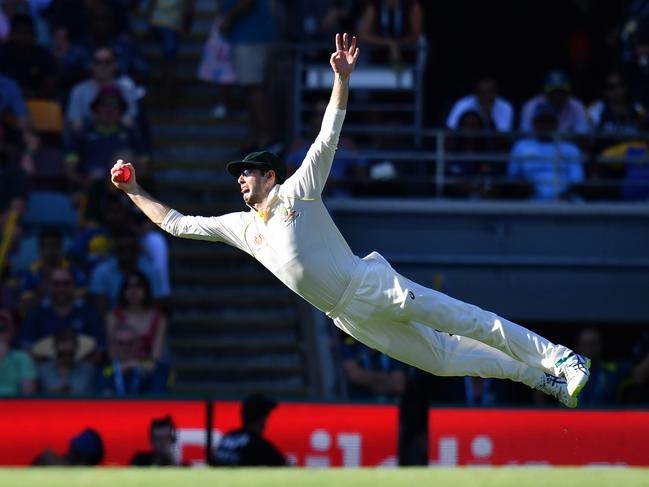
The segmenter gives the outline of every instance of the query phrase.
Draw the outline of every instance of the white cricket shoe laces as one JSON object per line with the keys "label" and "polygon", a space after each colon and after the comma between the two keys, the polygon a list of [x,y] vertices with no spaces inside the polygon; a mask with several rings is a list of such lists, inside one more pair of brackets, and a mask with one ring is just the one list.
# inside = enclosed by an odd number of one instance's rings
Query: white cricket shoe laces
{"label": "white cricket shoe laces", "polygon": [[562,376],[566,379],[568,392],[571,396],[576,398],[580,392],[589,380],[590,373],[589,369],[591,365],[591,360],[581,355],[571,352],[571,353],[559,361],[558,365]]}
{"label": "white cricket shoe laces", "polygon": [[546,372],[540,384],[535,387],[535,389],[539,390],[558,399],[561,403],[570,408],[575,408],[577,405],[577,398],[570,395],[567,388],[567,381],[563,378],[554,376],[551,374]]}

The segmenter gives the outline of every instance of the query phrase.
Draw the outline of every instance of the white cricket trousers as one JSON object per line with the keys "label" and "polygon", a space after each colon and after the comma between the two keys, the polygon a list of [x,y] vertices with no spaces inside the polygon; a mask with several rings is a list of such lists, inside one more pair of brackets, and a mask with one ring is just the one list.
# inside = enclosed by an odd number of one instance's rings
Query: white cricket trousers
{"label": "white cricket trousers", "polygon": [[373,252],[360,261],[346,290],[335,308],[327,314],[339,328],[366,345],[401,361],[439,376],[473,376],[508,379],[536,387],[542,380],[546,371],[559,376],[559,371],[555,365],[569,350],[493,313],[420,285],[398,274],[380,254]]}

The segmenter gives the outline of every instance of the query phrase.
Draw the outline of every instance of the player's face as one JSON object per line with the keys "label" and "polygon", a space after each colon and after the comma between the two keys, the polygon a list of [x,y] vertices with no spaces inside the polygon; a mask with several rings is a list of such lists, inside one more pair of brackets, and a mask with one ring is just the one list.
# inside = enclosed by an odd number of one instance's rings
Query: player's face
{"label": "player's face", "polygon": [[269,175],[258,169],[252,168],[245,168],[237,179],[240,186],[240,190],[243,196],[244,201],[250,206],[262,203],[268,194],[268,185],[267,183]]}

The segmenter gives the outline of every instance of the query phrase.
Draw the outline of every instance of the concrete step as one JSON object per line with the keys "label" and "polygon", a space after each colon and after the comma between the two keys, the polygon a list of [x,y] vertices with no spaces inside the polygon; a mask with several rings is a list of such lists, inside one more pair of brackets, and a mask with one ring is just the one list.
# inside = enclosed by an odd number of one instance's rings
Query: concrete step
{"label": "concrete step", "polygon": [[269,272],[265,272],[261,269],[254,269],[260,272],[250,272],[251,269],[238,269],[198,270],[172,270],[171,277],[175,288],[181,288],[188,283],[195,284],[201,284],[207,286],[221,286],[247,284],[249,285],[256,284],[266,284],[275,282],[276,278]]}
{"label": "concrete step", "polygon": [[171,322],[171,326],[176,329],[189,330],[198,333],[219,333],[236,330],[235,331],[251,330],[254,331],[265,330],[279,331],[294,330],[297,325],[297,320],[294,316],[287,319],[258,319],[254,320],[244,319],[227,319],[215,318],[210,314],[204,313],[204,316],[199,316],[191,318],[183,318],[174,316]]}
{"label": "concrete step", "polygon": [[205,305],[215,306],[213,305],[242,306],[249,305],[260,306],[269,305],[276,306],[289,305],[297,302],[297,296],[282,286],[278,281],[277,285],[271,286],[238,286],[234,288],[225,289],[221,288],[214,288],[207,291],[197,285],[195,289],[186,288],[174,291],[171,300],[174,305],[196,306]]}
{"label": "concrete step", "polygon": [[241,155],[241,151],[237,148],[228,145],[216,146],[204,146],[192,144],[187,146],[181,145],[171,145],[159,147],[155,147],[154,154],[155,161],[176,161],[180,163],[190,160],[192,164],[202,163],[206,165],[206,168],[213,168],[224,169],[227,161],[238,159]]}
{"label": "concrete step", "polygon": [[178,376],[176,383],[173,387],[173,391],[178,394],[196,395],[197,394],[212,394],[221,398],[229,396],[234,398],[238,398],[255,393],[261,393],[274,397],[297,398],[303,398],[307,396],[308,390],[301,379],[295,379],[284,381],[263,381],[256,380],[244,381],[240,381],[235,384],[220,381],[187,379]]}

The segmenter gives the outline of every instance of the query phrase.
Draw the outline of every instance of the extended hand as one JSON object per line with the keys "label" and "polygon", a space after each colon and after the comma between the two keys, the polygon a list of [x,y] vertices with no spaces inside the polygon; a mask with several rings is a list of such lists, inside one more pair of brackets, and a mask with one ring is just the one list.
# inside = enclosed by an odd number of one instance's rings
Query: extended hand
{"label": "extended hand", "polygon": [[330,63],[334,72],[343,77],[349,77],[354,68],[360,52],[356,45],[356,37],[352,36],[351,46],[348,46],[348,34],[344,33],[341,40],[340,34],[336,34],[336,51],[331,56]]}

